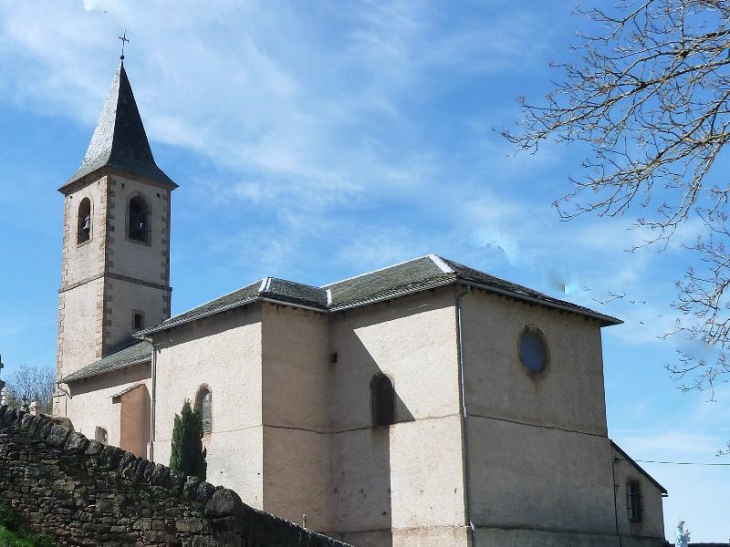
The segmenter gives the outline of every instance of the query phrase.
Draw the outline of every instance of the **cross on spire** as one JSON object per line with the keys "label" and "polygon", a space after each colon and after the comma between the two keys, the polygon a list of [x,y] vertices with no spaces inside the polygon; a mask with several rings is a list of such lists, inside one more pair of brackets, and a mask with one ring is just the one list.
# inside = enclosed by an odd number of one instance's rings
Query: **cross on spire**
{"label": "cross on spire", "polygon": [[124,51],[125,43],[131,42],[130,41],[126,36],[126,29],[125,29],[123,34],[124,35],[118,38],[122,41],[120,60],[124,60],[125,56],[124,55]]}

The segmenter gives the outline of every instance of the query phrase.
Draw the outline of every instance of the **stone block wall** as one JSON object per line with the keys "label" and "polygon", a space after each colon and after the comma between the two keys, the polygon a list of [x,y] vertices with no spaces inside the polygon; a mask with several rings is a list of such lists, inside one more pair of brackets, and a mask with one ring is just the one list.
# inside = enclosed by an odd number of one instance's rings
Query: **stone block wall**
{"label": "stone block wall", "polygon": [[11,506],[24,524],[52,538],[60,545],[220,547],[351,547],[346,544],[308,530],[245,505],[235,492],[186,476],[117,448],[103,445],[41,416],[37,416],[0,406],[0,502]]}

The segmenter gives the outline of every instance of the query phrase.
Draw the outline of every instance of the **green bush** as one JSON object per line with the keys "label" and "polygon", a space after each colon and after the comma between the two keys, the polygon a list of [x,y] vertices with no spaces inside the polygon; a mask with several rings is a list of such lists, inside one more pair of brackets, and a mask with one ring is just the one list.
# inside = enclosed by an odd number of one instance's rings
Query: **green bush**
{"label": "green bush", "polygon": [[192,409],[190,401],[186,400],[183,405],[180,415],[175,414],[171,449],[170,468],[192,476],[196,476],[201,480],[205,480],[207,467],[206,459],[206,452],[202,445],[203,428],[201,414],[196,410]]}
{"label": "green bush", "polygon": [[19,523],[15,514],[9,506],[5,504],[0,504],[0,527],[5,528],[10,531],[16,531],[20,527]]}

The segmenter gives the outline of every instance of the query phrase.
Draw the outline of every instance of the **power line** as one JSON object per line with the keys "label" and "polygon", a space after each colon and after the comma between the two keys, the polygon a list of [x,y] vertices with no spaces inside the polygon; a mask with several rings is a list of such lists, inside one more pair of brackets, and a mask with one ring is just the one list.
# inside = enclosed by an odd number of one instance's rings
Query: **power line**
{"label": "power line", "polygon": [[644,463],[666,464],[681,465],[687,465],[710,466],[730,466],[730,462],[728,463],[715,463],[693,462],[680,462],[666,461],[644,460],[637,459],[633,461]]}

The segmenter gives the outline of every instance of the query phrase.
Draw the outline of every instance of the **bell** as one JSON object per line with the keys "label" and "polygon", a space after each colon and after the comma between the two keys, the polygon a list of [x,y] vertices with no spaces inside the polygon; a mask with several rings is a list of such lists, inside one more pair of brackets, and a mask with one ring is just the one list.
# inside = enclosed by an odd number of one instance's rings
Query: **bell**
{"label": "bell", "polygon": [[83,231],[89,231],[90,229],[90,215],[87,215],[84,220],[84,222],[82,228]]}

